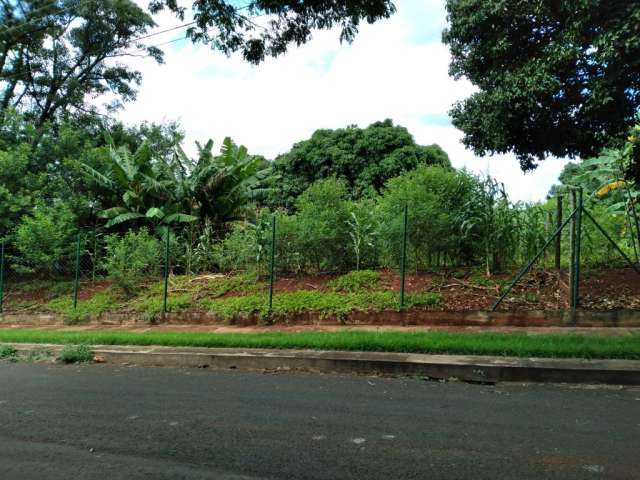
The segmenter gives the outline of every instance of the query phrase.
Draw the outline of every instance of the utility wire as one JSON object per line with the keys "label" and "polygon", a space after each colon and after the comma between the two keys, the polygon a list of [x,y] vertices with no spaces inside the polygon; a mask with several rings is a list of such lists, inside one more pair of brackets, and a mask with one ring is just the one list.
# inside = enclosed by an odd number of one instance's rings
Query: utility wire
{"label": "utility wire", "polygon": [[[131,39],[130,41],[134,42],[152,37],[180,29],[188,27],[197,23],[196,21],[189,22]],[[180,37],[164,42],[145,46],[132,52],[134,54],[141,52],[147,52],[149,48],[154,48],[186,40],[189,38],[185,35],[184,37]],[[237,13],[239,11],[250,7],[250,3],[236,9],[234,15],[248,22],[257,27],[267,30],[266,28],[252,21],[253,19],[267,16],[267,14],[258,15],[251,17],[244,16]],[[4,81],[17,78],[19,80],[24,78],[25,74],[31,73],[28,69],[19,72],[0,74],[0,81]],[[49,7],[42,7],[34,11],[42,10]],[[76,7],[68,7],[62,10],[69,10]],[[209,32],[213,30],[212,28],[205,31]],[[77,5],[84,2],[80,0]],[[25,22],[21,27],[30,22]],[[55,13],[63,12],[61,10]],[[0,34],[5,33],[6,32],[0,32]]]}
{"label": "utility wire", "polygon": [[[134,51],[133,54],[146,51],[150,48],[155,48],[166,45],[174,43],[179,41],[183,41],[189,39],[186,35],[182,37],[178,37],[168,41],[156,44],[148,45],[143,46],[145,47]],[[246,21],[254,26],[262,29],[266,31],[267,28],[252,21],[254,19],[262,17],[267,16],[267,14],[258,15],[251,17],[243,16],[236,13],[234,15],[241,19]],[[212,27],[212,28],[205,30],[205,32],[210,32],[216,27]],[[194,24],[197,22],[193,22],[190,24]],[[247,8],[247,6],[241,8]],[[237,8],[236,12],[239,10]]]}
{"label": "utility wire", "polygon": [[[19,30],[51,15],[64,13],[68,12],[81,5],[89,3],[96,0],[77,0],[77,2],[73,5],[68,6],[59,10],[35,17],[32,17],[19,24],[9,27],[3,25],[4,30],[0,32],[3,35],[15,30]],[[198,22],[193,21],[193,22],[184,23],[171,28],[132,39],[134,41],[151,37],[174,30],[187,27]],[[29,12],[31,14],[45,10],[55,6],[56,1]],[[240,11],[248,8],[252,5],[250,3],[235,9],[236,14]],[[26,32],[30,34],[34,32]]]}

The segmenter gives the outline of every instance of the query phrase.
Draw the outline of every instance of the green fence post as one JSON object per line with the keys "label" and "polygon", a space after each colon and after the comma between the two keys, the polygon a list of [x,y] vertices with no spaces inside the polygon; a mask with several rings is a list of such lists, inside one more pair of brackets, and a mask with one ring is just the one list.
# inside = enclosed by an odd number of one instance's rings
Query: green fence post
{"label": "green fence post", "polygon": [[270,266],[270,270],[269,293],[269,313],[271,313],[273,304],[273,294],[275,274],[275,257],[276,235],[276,216],[274,215],[272,219],[272,236],[271,243]]}
{"label": "green fence post", "polygon": [[494,304],[491,311],[495,311],[517,283],[529,270],[534,263],[542,256],[544,252],[549,246],[553,242],[566,226],[574,217],[578,213],[574,209],[569,217],[560,225],[549,239],[545,243],[538,253],[532,258],[526,266],[522,268],[516,277],[502,294],[498,300]]}
{"label": "green fence post", "polygon": [[169,259],[170,241],[169,228],[167,225],[166,230],[166,244],[165,248],[164,271],[164,278],[163,301],[163,314],[167,313],[167,305],[168,289],[169,267]]}
{"label": "green fence post", "polygon": [[569,198],[571,211],[575,212],[575,215],[573,216],[569,230],[569,271],[568,275],[569,279],[568,299],[570,308],[573,309],[574,301],[575,262],[576,232],[577,201],[576,190],[571,190]]}
{"label": "green fence post", "polygon": [[579,188],[578,193],[578,202],[576,214],[575,251],[574,271],[572,303],[572,309],[576,309],[579,305],[579,288],[580,274],[581,252],[582,215],[583,208],[583,192],[582,188]]}
{"label": "green fence post", "polygon": [[5,241],[2,241],[0,248],[0,313],[4,312],[3,311],[3,306],[4,284],[4,274],[5,252]]}
{"label": "green fence post", "polygon": [[[556,198],[556,229],[562,225],[563,219],[563,197],[559,195]],[[561,266],[561,236],[557,236],[555,244],[555,254],[554,263],[555,269],[559,271]]]}
{"label": "green fence post", "polygon": [[92,285],[95,285],[96,276],[97,260],[97,233],[96,228],[94,228],[93,235],[93,245],[92,278]]}
{"label": "green fence post", "polygon": [[400,309],[404,309],[405,299],[405,284],[406,262],[407,231],[408,219],[408,205],[405,205],[404,209],[403,228],[403,235],[401,255],[400,274],[401,277],[400,282]]}
{"label": "green fence post", "polygon": [[75,270],[74,286],[73,293],[73,309],[75,310],[77,307],[78,290],[79,282],[80,255],[80,239],[81,235],[78,232],[76,241]]}

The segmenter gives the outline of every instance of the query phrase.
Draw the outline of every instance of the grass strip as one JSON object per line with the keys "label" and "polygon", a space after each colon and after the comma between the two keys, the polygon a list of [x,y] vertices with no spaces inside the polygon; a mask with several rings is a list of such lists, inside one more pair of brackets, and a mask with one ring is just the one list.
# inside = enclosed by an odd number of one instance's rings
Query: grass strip
{"label": "grass strip", "polygon": [[335,332],[281,332],[245,333],[160,332],[100,331],[58,331],[31,329],[0,329],[0,342],[103,345],[150,345],[184,347],[303,349],[364,351],[448,354],[463,354],[532,357],[640,359],[640,334],[615,337],[590,335],[560,334],[531,335],[514,333],[462,333],[440,332],[379,332],[346,330]]}

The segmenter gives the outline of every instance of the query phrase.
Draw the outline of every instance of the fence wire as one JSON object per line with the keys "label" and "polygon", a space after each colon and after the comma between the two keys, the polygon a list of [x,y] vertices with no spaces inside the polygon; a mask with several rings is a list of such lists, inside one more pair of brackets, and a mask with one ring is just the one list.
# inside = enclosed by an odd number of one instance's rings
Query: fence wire
{"label": "fence wire", "polygon": [[[327,243],[327,252],[317,248],[301,250],[304,240],[297,237],[289,217],[277,214],[272,217],[261,217],[257,223],[246,223],[243,229],[230,231],[223,242],[207,224],[203,229],[188,229],[179,235],[166,228],[130,244],[143,245],[146,251],[127,250],[127,242],[121,242],[128,234],[113,234],[100,229],[83,230],[69,236],[67,241],[50,246],[46,252],[27,248],[8,240],[3,243],[4,252],[0,261],[0,308],[1,312],[24,313],[36,311],[44,305],[55,311],[66,312],[74,310],[87,301],[97,302],[96,295],[110,288],[124,298],[145,290],[148,294],[146,310],[161,314],[178,310],[190,302],[183,296],[187,283],[215,272],[220,275],[232,275],[250,272],[265,280],[270,308],[273,302],[274,280],[278,275],[299,275],[311,267],[321,272],[323,256],[332,255],[340,248],[354,252],[357,268],[377,268],[382,260],[400,272],[399,306],[404,306],[404,272],[412,269],[456,267],[456,261],[451,251],[425,248],[432,243],[424,240],[431,234],[420,227],[420,217],[412,216],[411,207],[406,207],[385,225],[392,233],[387,244],[379,245],[386,258],[376,260],[373,255],[375,236],[366,225],[352,225],[349,246]],[[500,263],[497,254],[509,259],[509,265],[522,265],[537,252],[557,225],[556,211],[528,209],[517,220],[508,240],[516,251],[510,253],[501,247],[502,238],[497,235],[487,247],[493,249],[493,256],[482,261]],[[597,258],[599,262],[619,265],[623,263],[614,247],[587,222],[583,226],[582,244],[583,258]],[[570,228],[565,228],[561,235],[561,267],[567,268],[571,239]],[[555,255],[552,247],[540,257],[538,263],[542,268],[555,266]],[[633,241],[633,232],[627,231],[617,239],[629,254]],[[571,206],[567,195],[562,200],[563,220],[570,216]],[[131,269],[137,269],[142,273],[128,276]],[[456,239],[448,242],[456,248]],[[464,257],[464,252],[456,252],[459,257]]]}

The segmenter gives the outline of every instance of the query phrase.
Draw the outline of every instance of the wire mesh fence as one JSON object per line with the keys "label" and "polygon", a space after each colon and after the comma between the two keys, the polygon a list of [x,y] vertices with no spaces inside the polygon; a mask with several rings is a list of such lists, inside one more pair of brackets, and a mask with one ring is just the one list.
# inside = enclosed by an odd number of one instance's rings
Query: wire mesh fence
{"label": "wire mesh fence", "polygon": [[[293,234],[288,218],[276,214],[245,226],[241,237],[233,239],[234,232],[227,236],[235,242],[228,247],[208,228],[176,231],[168,227],[157,228],[154,232],[144,229],[122,233],[113,233],[97,228],[79,231],[68,235],[63,242],[40,242],[48,247],[36,248],[8,240],[2,242],[0,256],[0,312],[28,312],[46,303],[53,311],[74,312],[87,301],[98,302],[103,298],[98,294],[111,285],[125,296],[131,296],[142,289],[147,290],[148,309],[164,314],[184,303],[180,295],[185,282],[197,281],[198,276],[214,273],[223,275],[251,272],[264,280],[264,293],[268,299],[268,309],[272,310],[276,289],[275,278],[281,274],[297,274],[314,265],[320,270],[322,256],[331,253],[316,247],[303,251],[299,246],[305,241]],[[577,237],[571,215],[577,208],[569,194],[559,198],[556,211],[530,209],[513,223],[513,227],[488,239],[479,239],[487,253],[478,261],[486,263],[487,270],[510,263],[522,265],[533,259],[543,267],[576,267],[575,240],[582,241],[578,247],[586,256],[606,262],[626,255],[611,238],[603,241],[600,228],[584,222]],[[450,250],[436,248],[428,249],[430,232],[421,228],[420,217],[412,216],[411,206],[405,204],[394,220],[392,233],[383,244],[384,254],[399,274],[398,303],[400,310],[406,306],[405,278],[409,268],[417,269],[432,266],[439,268],[457,266],[451,249],[459,248],[453,239],[446,245],[452,245]],[[339,247],[352,253],[350,266],[369,267],[368,252],[373,236],[364,225],[349,225],[349,246],[327,244],[326,250]],[[551,238],[559,226],[563,226],[555,239]],[[465,251],[461,250],[455,253],[462,258]],[[633,255],[627,245],[626,252]]]}

